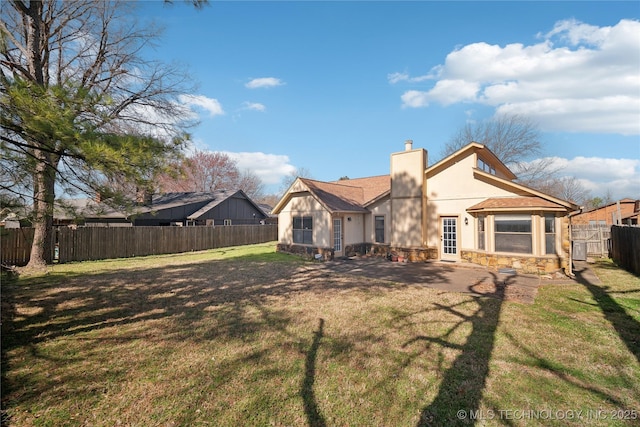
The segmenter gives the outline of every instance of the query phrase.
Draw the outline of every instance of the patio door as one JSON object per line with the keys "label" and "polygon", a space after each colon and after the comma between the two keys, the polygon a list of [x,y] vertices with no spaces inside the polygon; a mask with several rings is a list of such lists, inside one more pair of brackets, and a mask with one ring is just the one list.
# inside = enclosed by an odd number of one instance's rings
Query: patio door
{"label": "patio door", "polygon": [[457,217],[441,217],[441,257],[442,260],[451,261],[458,261],[458,256],[457,237],[458,229],[457,225],[458,219]]}
{"label": "patio door", "polygon": [[342,218],[333,218],[333,236],[334,256],[339,257],[343,255],[342,222]]}

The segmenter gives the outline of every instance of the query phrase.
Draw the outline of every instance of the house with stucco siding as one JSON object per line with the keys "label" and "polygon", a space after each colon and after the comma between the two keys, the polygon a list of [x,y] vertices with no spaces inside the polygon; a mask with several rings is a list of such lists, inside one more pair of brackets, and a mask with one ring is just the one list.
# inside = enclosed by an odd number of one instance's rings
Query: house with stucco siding
{"label": "house with stucco siding", "polygon": [[427,151],[421,148],[414,149],[412,141],[405,141],[405,150],[390,154],[390,175],[326,182],[298,177],[272,211],[278,215],[279,231],[278,250],[331,259],[335,257],[369,254],[387,256],[391,253],[409,261],[435,260],[460,263],[464,262],[497,268],[511,268],[525,272],[549,272],[570,269],[569,214],[577,210],[579,206],[516,183],[516,175],[484,145],[473,142],[433,165],[428,165]]}

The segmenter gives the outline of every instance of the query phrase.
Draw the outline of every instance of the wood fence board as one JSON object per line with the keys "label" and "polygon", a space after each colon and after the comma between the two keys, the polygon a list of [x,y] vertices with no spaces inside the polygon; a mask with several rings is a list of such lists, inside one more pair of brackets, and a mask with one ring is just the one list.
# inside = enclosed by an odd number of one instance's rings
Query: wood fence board
{"label": "wood fence board", "polygon": [[640,275],[640,227],[626,226],[616,226],[612,226],[611,249],[611,256],[615,263],[623,268],[637,275]]}
{"label": "wood fence board", "polygon": [[[277,224],[266,225],[242,225],[215,227],[207,226],[185,227],[82,227],[75,229],[64,227],[57,230],[58,262],[63,263],[69,262],[188,252],[227,247],[268,242],[277,240]],[[33,228],[3,229],[0,238],[0,257],[3,264],[18,265],[27,265],[33,238]]]}

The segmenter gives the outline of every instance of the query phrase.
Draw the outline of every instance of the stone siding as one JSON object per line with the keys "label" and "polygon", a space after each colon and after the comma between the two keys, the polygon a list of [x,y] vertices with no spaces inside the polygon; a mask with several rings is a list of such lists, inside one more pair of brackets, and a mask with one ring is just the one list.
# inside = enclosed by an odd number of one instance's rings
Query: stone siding
{"label": "stone siding", "polygon": [[278,243],[276,248],[277,252],[282,252],[294,254],[303,257],[303,258],[312,260],[317,259],[316,255],[321,255],[321,260],[325,261],[334,260],[334,250],[330,248],[321,248],[317,247],[307,246],[292,244],[282,244]]}
{"label": "stone siding", "polygon": [[383,257],[389,257],[392,253],[410,262],[423,262],[429,260],[437,259],[437,248],[407,248],[393,247],[386,245],[367,243],[363,243],[359,244],[345,246],[345,256],[361,256],[365,255]]}
{"label": "stone siding", "polygon": [[549,256],[539,257],[527,255],[499,254],[462,250],[461,255],[462,261],[480,265],[491,269],[512,268],[519,272],[532,274],[545,274],[557,272],[565,268],[565,262],[560,257],[554,256]]}

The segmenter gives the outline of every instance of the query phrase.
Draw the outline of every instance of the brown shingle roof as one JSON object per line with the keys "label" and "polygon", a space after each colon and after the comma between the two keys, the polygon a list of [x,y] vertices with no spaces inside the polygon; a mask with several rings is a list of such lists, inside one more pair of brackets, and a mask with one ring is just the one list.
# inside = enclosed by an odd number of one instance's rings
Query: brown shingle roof
{"label": "brown shingle roof", "polygon": [[362,204],[365,205],[390,191],[391,184],[390,175],[377,176],[342,180],[332,182],[338,184],[362,188],[363,192],[363,200]]}
{"label": "brown shingle roof", "polygon": [[540,197],[533,196],[531,197],[499,197],[489,198],[467,209],[468,212],[479,211],[502,210],[511,209],[540,209],[567,210],[564,206],[542,198]]}
{"label": "brown shingle roof", "polygon": [[317,181],[305,178],[299,178],[318,199],[331,211],[352,212],[366,212],[365,205],[369,202],[376,199],[390,190],[390,176],[382,176],[353,179],[330,182]]}

